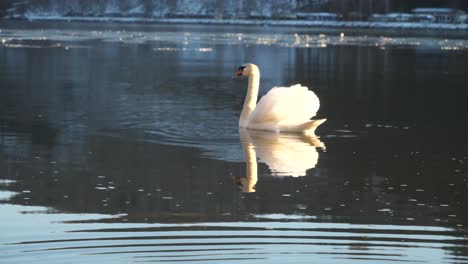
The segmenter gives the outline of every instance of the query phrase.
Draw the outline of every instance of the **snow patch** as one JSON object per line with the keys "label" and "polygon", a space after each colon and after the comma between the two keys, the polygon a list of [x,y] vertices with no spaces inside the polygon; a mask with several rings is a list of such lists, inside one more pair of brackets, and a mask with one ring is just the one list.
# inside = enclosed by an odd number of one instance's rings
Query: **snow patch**
{"label": "snow patch", "polygon": [[401,22],[380,22],[358,21],[319,21],[297,20],[266,20],[244,19],[223,19],[201,18],[147,18],[106,16],[102,17],[91,17],[81,16],[67,17],[51,14],[45,14],[39,15],[26,12],[25,16],[29,21],[40,20],[47,20],[54,21],[58,20],[69,21],[98,22],[122,22],[145,23],[161,23],[184,24],[226,25],[247,25],[272,26],[314,27],[335,28],[351,28],[374,29],[415,29],[438,30],[453,30],[468,31],[468,24],[433,23]]}

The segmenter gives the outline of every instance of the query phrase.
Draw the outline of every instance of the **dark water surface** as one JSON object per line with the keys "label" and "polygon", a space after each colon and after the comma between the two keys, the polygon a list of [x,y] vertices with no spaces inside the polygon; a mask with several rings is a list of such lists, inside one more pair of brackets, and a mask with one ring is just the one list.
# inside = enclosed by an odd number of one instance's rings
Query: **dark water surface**
{"label": "dark water surface", "polygon": [[[389,262],[468,263],[468,124],[468,39],[449,39],[351,35],[305,29],[221,26],[210,27],[166,25],[146,25],[1,22],[0,34],[0,263],[125,263],[149,262],[244,263],[385,263]],[[262,73],[262,95],[274,86],[300,83],[313,89],[321,99],[320,116],[329,120],[318,129],[319,140],[292,134],[238,131],[238,119],[247,85],[246,80],[231,79],[232,72],[245,61],[258,64]]]}

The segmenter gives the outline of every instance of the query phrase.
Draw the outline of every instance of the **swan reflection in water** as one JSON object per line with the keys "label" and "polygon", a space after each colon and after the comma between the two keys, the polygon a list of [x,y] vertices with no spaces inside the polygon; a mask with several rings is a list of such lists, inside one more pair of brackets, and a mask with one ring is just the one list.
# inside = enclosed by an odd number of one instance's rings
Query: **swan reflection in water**
{"label": "swan reflection in water", "polygon": [[246,165],[246,177],[235,177],[235,181],[240,187],[242,191],[248,193],[255,192],[255,186],[258,180],[257,161],[267,164],[274,176],[289,176],[296,177],[305,176],[307,170],[315,167],[318,161],[319,155],[317,148],[325,150],[325,144],[317,138],[299,134],[290,134],[240,129],[240,139],[243,147]]}

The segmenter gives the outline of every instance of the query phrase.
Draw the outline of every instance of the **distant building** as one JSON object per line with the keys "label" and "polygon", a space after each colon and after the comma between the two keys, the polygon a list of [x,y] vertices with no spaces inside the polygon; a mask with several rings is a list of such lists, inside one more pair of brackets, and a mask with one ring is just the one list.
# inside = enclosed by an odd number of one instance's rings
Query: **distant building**
{"label": "distant building", "polygon": [[395,13],[377,14],[373,14],[369,17],[369,21],[380,22],[408,22],[431,23],[468,23],[468,18],[466,14],[462,11],[457,9],[445,8],[417,8],[412,10],[412,13]]}
{"label": "distant building", "polygon": [[459,15],[457,18],[456,22],[459,23],[468,23],[468,15],[464,14],[465,15]]}
{"label": "distant building", "polygon": [[435,17],[435,22],[440,23],[454,23],[458,22],[458,17],[464,15],[465,13],[464,11],[456,9],[448,8],[416,8],[412,10],[412,13],[416,15],[431,15]]}
{"label": "distant building", "polygon": [[428,23],[435,22],[436,18],[432,15],[419,14],[399,13],[389,13],[385,14],[373,14],[369,17],[369,21],[378,22],[411,22]]}
{"label": "distant building", "polygon": [[388,13],[386,14],[373,14],[369,17],[369,21],[378,22],[410,22],[411,20],[411,14],[403,13]]}
{"label": "distant building", "polygon": [[341,20],[341,15],[333,13],[327,13],[323,12],[319,13],[311,12],[299,12],[295,14],[298,19],[303,19],[317,21],[334,21]]}

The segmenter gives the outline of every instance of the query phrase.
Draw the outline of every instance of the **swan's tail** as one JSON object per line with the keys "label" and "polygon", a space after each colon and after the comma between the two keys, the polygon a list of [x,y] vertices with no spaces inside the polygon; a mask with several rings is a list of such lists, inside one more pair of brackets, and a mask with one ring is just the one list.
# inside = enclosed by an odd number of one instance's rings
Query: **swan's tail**
{"label": "swan's tail", "polygon": [[315,132],[316,128],[327,120],[328,119],[319,119],[317,120],[312,120],[308,122],[303,124],[302,127],[303,134],[308,135],[306,136],[316,137]]}

